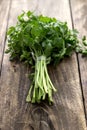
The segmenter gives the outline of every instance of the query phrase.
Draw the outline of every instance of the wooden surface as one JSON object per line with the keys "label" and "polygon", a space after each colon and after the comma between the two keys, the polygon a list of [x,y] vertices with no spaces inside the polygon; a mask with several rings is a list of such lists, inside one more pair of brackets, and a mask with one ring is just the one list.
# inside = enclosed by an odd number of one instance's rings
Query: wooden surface
{"label": "wooden surface", "polygon": [[60,20],[63,21],[67,21],[70,28],[74,27],[78,29],[80,32],[80,38],[83,33],[86,35],[86,4],[87,4],[86,0],[70,0],[72,1],[66,0],[56,0],[56,2],[53,0],[20,0],[22,1],[16,0],[0,0],[0,19],[2,19],[0,22],[0,69],[1,73],[0,78],[0,130],[86,130],[86,122],[87,102],[86,104],[87,98],[86,94],[87,92],[87,87],[86,89],[87,81],[86,77],[87,73],[86,70],[87,58],[83,59],[80,55],[73,54],[71,58],[63,60],[56,68],[49,66],[48,70],[51,78],[58,91],[57,92],[54,96],[54,105],[50,106],[45,103],[41,104],[37,104],[33,105],[25,102],[26,96],[29,88],[30,82],[28,75],[31,71],[30,68],[19,63],[11,63],[9,60],[9,55],[5,54],[4,51],[7,47],[7,44],[5,36],[6,34],[6,29],[10,26],[15,25],[16,21],[17,21],[17,17],[22,11],[23,10],[34,10],[38,13],[41,13],[48,16],[55,17]]}
{"label": "wooden surface", "polygon": [[5,44],[5,38],[6,32],[8,21],[10,6],[10,0],[6,1],[7,0],[0,0],[0,22],[1,20],[0,25],[0,74],[1,72],[2,63],[3,59],[3,56]]}
{"label": "wooden surface", "polygon": [[[87,37],[87,1],[85,0],[79,0],[75,1],[77,0],[73,0],[71,1],[72,9],[73,19],[74,27],[80,32],[79,34],[81,39],[82,35],[86,35]],[[83,59],[81,55],[78,55],[78,59],[79,67],[80,75],[81,85],[83,93],[84,102],[84,106],[86,117],[86,121],[87,119],[87,58],[84,57]]]}

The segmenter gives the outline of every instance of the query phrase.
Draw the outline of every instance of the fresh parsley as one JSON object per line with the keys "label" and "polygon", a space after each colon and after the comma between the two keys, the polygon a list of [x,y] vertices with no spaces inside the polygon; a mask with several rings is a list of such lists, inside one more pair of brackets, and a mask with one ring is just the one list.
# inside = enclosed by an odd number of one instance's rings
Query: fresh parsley
{"label": "fresh parsley", "polygon": [[35,15],[33,12],[29,11],[27,12],[23,12],[19,17],[18,15],[18,20],[16,26],[13,26],[9,28],[7,33],[8,43],[8,48],[6,51],[6,53],[10,53],[10,60],[19,60],[28,64],[36,66],[35,67],[35,71],[33,77],[32,83],[31,85],[27,96],[26,99],[27,102],[35,103],[39,103],[43,100],[48,99],[49,104],[51,104],[53,101],[52,95],[53,91],[56,92],[56,90],[53,84],[52,83],[47,70],[47,64],[51,64],[49,63],[55,64],[59,63],[63,58],[67,56],[71,56],[71,55],[73,51],[80,52],[83,54],[87,54],[87,48],[86,50],[87,43],[85,35],[82,40],[84,44],[80,44],[77,35],[78,34],[77,30],[70,30],[68,27],[66,22],[61,22],[54,18],[47,17],[42,15]]}

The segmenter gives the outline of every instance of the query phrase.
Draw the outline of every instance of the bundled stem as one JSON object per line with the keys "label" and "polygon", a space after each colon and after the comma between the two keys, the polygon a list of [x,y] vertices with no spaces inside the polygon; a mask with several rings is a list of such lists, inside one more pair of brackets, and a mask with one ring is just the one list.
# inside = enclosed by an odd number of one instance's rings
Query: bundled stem
{"label": "bundled stem", "polygon": [[31,85],[28,95],[26,99],[27,103],[28,102],[36,103],[34,102],[40,103],[41,101],[46,99],[47,96],[48,98],[49,103],[50,105],[53,101],[52,96],[52,91],[56,91],[56,90],[52,83],[48,74],[46,61],[46,57],[44,56],[40,56],[39,58],[38,56],[35,64],[35,73],[32,85]]}

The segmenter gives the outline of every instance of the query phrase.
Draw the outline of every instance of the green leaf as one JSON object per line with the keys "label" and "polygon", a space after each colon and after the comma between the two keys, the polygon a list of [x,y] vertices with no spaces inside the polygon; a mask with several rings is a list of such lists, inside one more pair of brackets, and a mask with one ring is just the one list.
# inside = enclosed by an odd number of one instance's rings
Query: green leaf
{"label": "green leaf", "polygon": [[8,29],[7,34],[8,35],[12,35],[10,34],[14,33],[15,29],[16,28],[12,26]]}

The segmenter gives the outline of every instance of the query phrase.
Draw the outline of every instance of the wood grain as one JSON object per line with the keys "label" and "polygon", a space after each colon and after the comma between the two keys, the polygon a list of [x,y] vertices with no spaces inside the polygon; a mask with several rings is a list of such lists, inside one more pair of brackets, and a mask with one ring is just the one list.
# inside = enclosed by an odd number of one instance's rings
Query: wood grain
{"label": "wood grain", "polygon": [[[85,0],[80,0],[74,1],[76,0],[71,0],[72,13],[74,26],[79,32],[79,36],[81,39],[83,35],[87,35],[87,1]],[[86,114],[86,121],[87,119],[87,59],[85,56],[84,58],[80,55],[78,55],[78,59],[80,72],[81,82],[83,91],[84,101],[85,108]]]}
{"label": "wood grain", "polygon": [[3,58],[3,54],[4,48],[5,44],[4,46],[5,40],[6,30],[8,22],[8,18],[9,14],[10,4],[11,0],[6,0],[8,1],[4,0],[0,0],[0,71],[1,73],[1,69]]}
{"label": "wood grain", "polygon": [[[78,70],[78,66],[76,56],[75,54],[70,58],[63,61],[55,68],[51,66],[48,67],[49,73],[52,80],[58,91],[54,96],[54,103],[52,106],[46,105],[48,104],[44,102],[41,104],[34,104],[34,105],[25,102],[26,96],[29,88],[30,82],[28,75],[31,71],[31,69],[27,67],[20,63],[11,63],[9,60],[9,55],[5,54],[4,53],[4,57],[2,67],[0,84],[1,90],[0,99],[1,109],[0,107],[1,113],[1,122],[0,126],[1,130],[86,130],[86,126],[84,112],[83,106],[81,89],[80,84]],[[60,20],[64,21],[68,21],[68,25],[69,25],[71,29],[71,20],[70,13],[69,4],[68,0],[63,0],[54,2],[54,0],[46,1],[48,0],[38,0],[40,1],[32,0],[24,0],[20,1],[16,0],[12,0],[12,3],[9,18],[9,25],[7,26],[14,25],[16,22],[16,18],[18,14],[20,14],[21,10],[34,10],[38,13],[42,13],[42,14],[58,18]]]}

